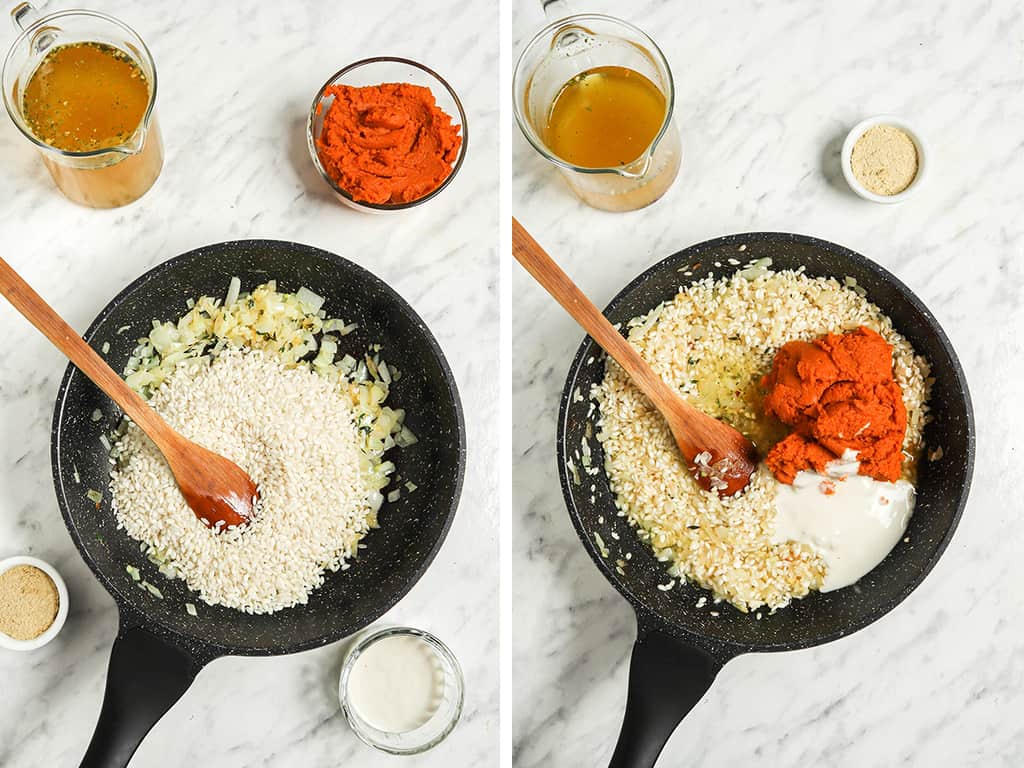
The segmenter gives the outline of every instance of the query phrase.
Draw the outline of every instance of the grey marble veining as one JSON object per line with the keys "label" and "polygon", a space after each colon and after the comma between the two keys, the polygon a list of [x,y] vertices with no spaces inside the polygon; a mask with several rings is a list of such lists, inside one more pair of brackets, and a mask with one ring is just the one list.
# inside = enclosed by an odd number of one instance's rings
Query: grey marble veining
{"label": "grey marble veining", "polygon": [[[496,469],[488,458],[496,453],[497,264],[497,25],[491,4],[452,2],[412,5],[395,0],[368,3],[133,3],[126,0],[98,0],[87,5],[122,18],[145,38],[159,67],[158,113],[167,149],[164,173],[143,200],[121,210],[95,211],[77,207],[59,196],[35,153],[6,117],[0,118],[0,222],[4,257],[81,331],[115,293],[147,268],[202,244],[246,237],[293,239],[340,253],[376,273],[408,299],[435,333],[455,372],[467,415],[469,458],[460,512],[431,570],[384,621],[425,627],[452,645],[468,679],[464,719],[449,740],[431,753],[404,761],[411,766],[496,766],[498,711],[496,568],[497,538]],[[60,638],[35,654],[0,653],[0,766],[78,765],[98,714],[116,617],[114,604],[79,558],[60,518],[51,486],[48,448],[51,408],[65,363],[54,349],[5,303],[0,303],[0,557],[27,552],[53,562],[68,582],[72,611]],[[452,83],[468,111],[470,142],[466,163],[452,185],[429,205],[394,217],[362,215],[338,205],[314,170],[306,150],[305,123],[312,95],[331,74],[354,60],[387,53],[424,61]],[[338,706],[336,689],[345,643],[294,656],[264,659],[223,659],[212,663],[144,741],[131,766],[383,766],[399,761],[362,745],[349,730]],[[12,28],[0,18],[0,46],[13,41]],[[51,9],[75,6],[53,1]]]}
{"label": "grey marble veining", "polygon": [[[931,308],[958,349],[974,398],[979,435],[974,490],[955,538],[934,572],[904,604],[865,631],[829,645],[799,652],[742,657],[726,665],[712,689],[674,733],[659,766],[1017,766],[1024,763],[1024,596],[1019,564],[1024,535],[1020,505],[1021,459],[1016,437],[1024,426],[1019,382],[1024,372],[1020,327],[1024,316],[1024,158],[1021,153],[1024,130],[1024,12],[1016,2],[821,3],[804,1],[718,3],[594,1],[575,8],[623,15],[654,36],[673,66],[684,155],[681,176],[664,199],[642,211],[620,215],[595,211],[577,202],[559,177],[513,129],[513,211],[600,306],[651,263],[689,244],[736,231],[787,230],[823,237],[851,247],[896,272]],[[564,375],[583,333],[517,266],[510,274],[514,439],[514,510],[506,529],[514,539],[507,609],[515,618],[506,646],[517,681],[513,713],[514,764],[520,768],[580,768],[607,764],[624,707],[627,663],[635,631],[631,610],[591,564],[571,528],[559,491],[554,456],[555,418]],[[896,207],[867,204],[848,191],[837,164],[844,134],[863,116],[897,112],[917,124],[930,145],[930,178],[914,199]],[[516,0],[511,19],[516,54],[543,22],[538,3]]]}

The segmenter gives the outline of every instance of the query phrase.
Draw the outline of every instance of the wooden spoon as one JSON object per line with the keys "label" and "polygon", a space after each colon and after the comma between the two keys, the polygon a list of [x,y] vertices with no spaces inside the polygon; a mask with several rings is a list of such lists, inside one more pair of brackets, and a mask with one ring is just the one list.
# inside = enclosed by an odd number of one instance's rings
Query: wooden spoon
{"label": "wooden spoon", "polygon": [[513,216],[513,255],[523,266],[624,370],[664,417],[678,446],[697,482],[706,490],[714,490],[723,496],[730,496],[744,490],[759,460],[752,443],[734,428],[702,412],[682,399],[678,393],[668,386],[522,226]]}
{"label": "wooden spoon", "polygon": [[218,523],[224,526],[242,526],[248,522],[258,495],[256,485],[242,469],[232,462],[185,438],[173,430],[15,271],[7,262],[0,258],[0,293],[130,417],[156,445],[165,458],[189,507],[206,525],[215,529]]}

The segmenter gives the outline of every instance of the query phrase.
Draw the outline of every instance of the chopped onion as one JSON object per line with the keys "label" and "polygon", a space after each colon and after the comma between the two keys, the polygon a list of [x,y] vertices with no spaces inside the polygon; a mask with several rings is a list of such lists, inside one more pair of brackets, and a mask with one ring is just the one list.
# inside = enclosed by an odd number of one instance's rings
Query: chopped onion
{"label": "chopped onion", "polygon": [[357,365],[357,360],[349,354],[345,354],[335,365],[346,375],[354,371]]}
{"label": "chopped onion", "polygon": [[170,323],[165,323],[154,328],[149,337],[154,348],[161,356],[165,356],[171,352],[180,348],[180,335],[176,326]]}
{"label": "chopped onion", "polygon": [[329,337],[324,337],[321,342],[319,353],[312,363],[315,368],[323,368],[331,366],[333,363],[335,354],[337,350],[337,343]]}
{"label": "chopped onion", "polygon": [[146,590],[159,599],[163,599],[163,595],[159,589],[147,581],[142,581],[141,584]]}
{"label": "chopped onion", "polygon": [[849,288],[862,297],[866,297],[866,290],[858,284],[856,279],[851,276],[846,276],[843,281],[845,286]]}
{"label": "chopped onion", "polygon": [[102,411],[97,408],[92,413],[90,418],[92,422],[99,422],[102,418]]}
{"label": "chopped onion", "polygon": [[159,572],[168,579],[173,579],[177,577],[177,572],[175,568],[172,564],[168,563],[163,563],[159,568]]}
{"label": "chopped onion", "polygon": [[371,512],[375,514],[379,511],[384,499],[383,495],[378,492],[380,491],[375,491],[367,498],[370,504]]}
{"label": "chopped onion", "polygon": [[228,290],[224,300],[224,306],[229,307],[235,303],[238,299],[241,288],[241,281],[236,275],[230,279]]}
{"label": "chopped onion", "polygon": [[320,310],[324,303],[324,298],[302,286],[296,293],[296,298],[300,304],[304,305],[308,312],[315,314]]}
{"label": "chopped onion", "polygon": [[405,448],[417,443],[418,439],[412,431],[407,427],[403,425],[400,431],[395,437],[395,443],[401,448]]}
{"label": "chopped onion", "polygon": [[743,269],[736,272],[737,275],[749,281],[752,281],[762,276],[767,274],[772,263],[772,260],[769,256],[749,262],[751,263]]}

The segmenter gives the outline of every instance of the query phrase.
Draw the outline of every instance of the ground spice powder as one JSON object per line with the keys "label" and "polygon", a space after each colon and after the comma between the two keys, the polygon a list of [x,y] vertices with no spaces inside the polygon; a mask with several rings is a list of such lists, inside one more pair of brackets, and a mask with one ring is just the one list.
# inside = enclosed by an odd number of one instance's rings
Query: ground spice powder
{"label": "ground spice powder", "polygon": [[764,403],[766,413],[791,426],[794,431],[771,449],[765,461],[780,482],[792,483],[798,471],[812,468],[821,472],[848,449],[858,452],[859,473],[876,479],[894,482],[900,478],[902,467],[902,448],[907,426],[907,415],[899,385],[894,380],[892,368],[892,347],[877,333],[863,326],[845,334],[828,334],[811,342],[796,341],[785,344],[777,352],[771,372],[763,378],[762,385],[768,390]]}
{"label": "ground spice powder", "polygon": [[872,193],[884,196],[896,195],[907,189],[917,176],[919,163],[916,144],[905,131],[890,125],[877,125],[870,128],[859,137],[852,149],[850,163],[854,175],[861,184]]}
{"label": "ground spice powder", "polygon": [[43,571],[31,565],[19,565],[0,573],[0,631],[16,640],[25,641],[39,637],[53,624],[59,608],[59,596],[54,581]]}

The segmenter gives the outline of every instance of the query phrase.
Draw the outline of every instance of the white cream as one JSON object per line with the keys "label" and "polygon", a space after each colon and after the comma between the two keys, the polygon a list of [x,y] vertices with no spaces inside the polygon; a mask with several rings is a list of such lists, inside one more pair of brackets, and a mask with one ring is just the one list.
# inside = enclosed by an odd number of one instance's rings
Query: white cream
{"label": "white cream", "polygon": [[431,647],[417,637],[396,635],[376,641],[363,650],[355,661],[349,676],[347,686],[349,702],[359,717],[378,730],[390,733],[403,733],[411,731],[427,722],[438,709],[443,691],[443,673],[438,659]]}
{"label": "white cream", "polygon": [[823,558],[826,568],[822,593],[852,585],[879,564],[904,535],[914,506],[914,487],[903,479],[892,484],[857,474],[856,453],[848,450],[841,459],[828,465],[825,475],[810,471],[799,471],[792,485],[777,484],[774,543],[797,541],[809,545]]}

